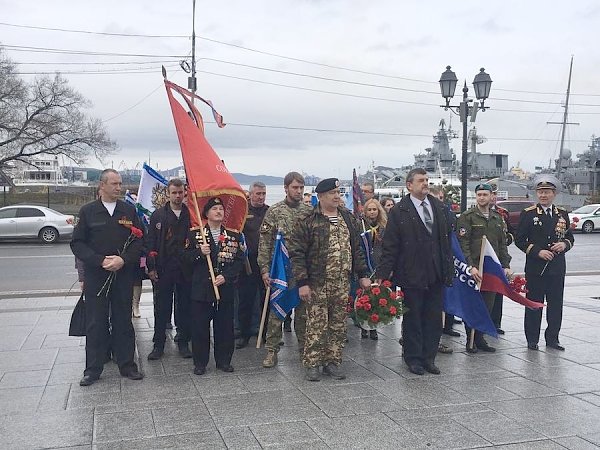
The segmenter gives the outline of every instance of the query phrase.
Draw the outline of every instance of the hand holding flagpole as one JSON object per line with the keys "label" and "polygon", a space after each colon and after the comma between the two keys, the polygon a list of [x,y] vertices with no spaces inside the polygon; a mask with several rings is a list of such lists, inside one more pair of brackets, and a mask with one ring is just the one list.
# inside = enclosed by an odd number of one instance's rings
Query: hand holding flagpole
{"label": "hand holding flagpole", "polygon": [[[215,295],[216,300],[220,302],[220,293],[218,288],[215,284],[215,276],[212,261],[211,254],[206,255],[210,275]],[[204,226],[197,202],[197,198],[196,193],[192,191],[193,202],[195,209],[195,211],[199,221],[203,243],[204,244],[208,244],[204,230]]]}
{"label": "hand holding flagpole", "polygon": [[[485,234],[482,238],[480,252],[479,265],[478,269],[480,277],[480,281],[477,281],[478,288],[481,289],[481,279],[483,275],[484,255],[486,244],[487,238]],[[468,345],[470,349],[474,348],[475,329],[471,328]]]}

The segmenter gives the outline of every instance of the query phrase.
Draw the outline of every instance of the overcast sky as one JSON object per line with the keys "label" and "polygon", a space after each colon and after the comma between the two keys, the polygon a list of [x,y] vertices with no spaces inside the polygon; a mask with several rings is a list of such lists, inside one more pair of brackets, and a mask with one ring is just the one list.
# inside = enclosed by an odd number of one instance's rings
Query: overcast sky
{"label": "overcast sky", "polygon": [[[509,154],[509,164],[531,169],[557,157],[560,127],[545,122],[562,120],[570,57],[574,57],[570,122],[581,123],[567,129],[567,146],[575,155],[587,149],[592,134],[600,134],[600,52],[597,45],[600,4],[597,0],[567,1],[477,0],[448,1],[278,0],[231,0],[224,2],[198,0],[196,7],[198,94],[212,101],[229,125],[222,129],[207,123],[207,138],[232,172],[279,175],[293,169],[317,175],[350,178],[353,166],[364,172],[374,160],[376,165],[400,166],[413,162],[413,155],[428,147],[442,117],[448,122],[451,114],[438,106],[442,102],[437,81],[448,63],[469,86],[480,67],[484,67],[494,80],[488,105],[492,108],[477,117],[477,130],[489,140],[478,148],[480,152]],[[112,164],[131,168],[151,157],[151,164],[165,170],[181,163],[180,151],[159,68],[164,63],[171,80],[185,87],[187,76],[178,65],[191,52],[192,0],[160,1],[149,0],[20,2],[0,0],[0,42],[5,45],[122,54],[142,54],[148,57],[63,54],[8,48],[5,54],[20,64],[19,70],[24,73],[60,70],[93,105],[89,113],[106,121],[107,128],[121,149]],[[140,35],[158,35],[163,37],[119,36],[74,33],[13,27],[5,24]],[[343,131],[299,131],[271,126]],[[452,127],[461,131],[457,116],[452,116]],[[209,110],[202,109],[206,122],[213,120]],[[460,154],[460,138],[450,142]],[[134,74],[114,73],[124,69],[140,71]],[[72,71],[101,71],[105,73],[76,74]],[[462,92],[457,88],[457,103]]]}

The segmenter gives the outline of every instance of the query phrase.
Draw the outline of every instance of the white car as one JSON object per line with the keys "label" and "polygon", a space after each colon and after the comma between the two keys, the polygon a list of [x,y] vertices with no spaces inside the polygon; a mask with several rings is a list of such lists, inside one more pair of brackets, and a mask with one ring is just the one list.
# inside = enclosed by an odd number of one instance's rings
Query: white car
{"label": "white car", "polygon": [[590,233],[597,229],[600,229],[600,204],[591,204],[580,207],[569,214],[569,218],[572,224],[574,224],[574,230],[578,230],[584,233]]}
{"label": "white car", "polygon": [[0,209],[0,239],[13,239],[38,238],[44,243],[55,243],[60,237],[69,238],[72,236],[74,227],[74,217],[70,215],[66,215],[46,207],[30,205],[15,205],[1,208]]}

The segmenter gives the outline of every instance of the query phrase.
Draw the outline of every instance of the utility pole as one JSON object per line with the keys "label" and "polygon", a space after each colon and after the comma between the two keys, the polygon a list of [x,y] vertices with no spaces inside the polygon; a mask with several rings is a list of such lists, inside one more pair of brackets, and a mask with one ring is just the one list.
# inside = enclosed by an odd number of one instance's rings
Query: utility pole
{"label": "utility pole", "polygon": [[[191,73],[191,77],[188,77],[188,88],[194,95],[197,89],[196,70],[195,45],[195,12],[196,0],[193,0],[193,18],[192,38]],[[194,97],[192,97],[191,101],[194,105]]]}

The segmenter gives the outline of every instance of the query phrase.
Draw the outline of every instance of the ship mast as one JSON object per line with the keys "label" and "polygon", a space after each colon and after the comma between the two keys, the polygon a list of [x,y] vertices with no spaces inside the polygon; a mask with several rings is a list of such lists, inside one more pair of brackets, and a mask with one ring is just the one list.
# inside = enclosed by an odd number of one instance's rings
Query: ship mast
{"label": "ship mast", "polygon": [[557,178],[561,181],[563,181],[562,170],[562,162],[566,129],[566,125],[579,125],[579,123],[572,123],[568,122],[568,112],[570,93],[572,75],[573,59],[573,55],[571,58],[567,90],[566,94],[566,98],[564,108],[563,118],[562,122],[547,122],[547,124],[557,124],[561,125],[561,133],[560,148],[558,157],[557,170]]}

